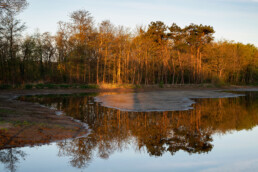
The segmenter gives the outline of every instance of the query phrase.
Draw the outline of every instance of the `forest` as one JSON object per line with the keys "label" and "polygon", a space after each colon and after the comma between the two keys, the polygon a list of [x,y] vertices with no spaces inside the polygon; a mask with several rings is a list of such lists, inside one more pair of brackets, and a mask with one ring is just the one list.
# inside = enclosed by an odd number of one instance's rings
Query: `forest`
{"label": "forest", "polygon": [[221,41],[215,41],[214,35],[215,31],[212,26],[205,25],[191,24],[181,27],[175,23],[167,25],[161,21],[156,21],[152,22],[147,26],[139,26],[135,29],[128,28],[121,26],[115,26],[111,21],[106,20],[96,24],[91,13],[85,10],[80,10],[72,12],[68,21],[60,21],[58,24],[58,31],[54,36],[48,32],[42,33],[36,32],[30,35],[23,35],[26,28],[24,23],[18,19],[18,15],[29,5],[25,0],[16,1],[8,0],[1,0],[0,5],[0,84],[9,84],[13,85],[31,83],[60,83],[98,84],[109,83],[145,85],[160,84],[191,84],[216,83],[238,85],[257,85],[258,81],[258,49],[255,45],[249,44],[237,43],[225,40]]}

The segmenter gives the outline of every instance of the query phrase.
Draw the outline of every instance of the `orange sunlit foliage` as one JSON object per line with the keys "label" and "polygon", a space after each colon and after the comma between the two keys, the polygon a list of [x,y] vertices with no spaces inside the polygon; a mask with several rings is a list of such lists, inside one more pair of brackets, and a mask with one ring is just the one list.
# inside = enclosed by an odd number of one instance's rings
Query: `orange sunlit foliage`
{"label": "orange sunlit foliage", "polygon": [[[133,32],[122,26],[115,26],[108,20],[101,22],[98,26],[94,25],[92,16],[88,11],[82,10],[73,12],[70,16],[70,22],[59,22],[58,27],[58,32],[53,36],[48,33],[36,33],[32,36],[20,37],[24,27],[15,17],[6,16],[6,20],[0,23],[3,30],[1,37],[7,38],[0,41],[0,83],[8,84],[16,84],[32,82],[77,83],[94,83],[98,84],[102,83],[151,84],[158,84],[162,83],[167,84],[210,83],[221,84],[225,83],[236,84],[256,84],[258,79],[258,49],[254,45],[230,42],[226,41],[216,42],[213,39],[214,29],[210,26],[191,24],[182,28],[174,23],[170,26],[165,25],[162,21],[151,22],[147,27],[139,27]],[[10,35],[15,29],[16,32],[10,40]]]}

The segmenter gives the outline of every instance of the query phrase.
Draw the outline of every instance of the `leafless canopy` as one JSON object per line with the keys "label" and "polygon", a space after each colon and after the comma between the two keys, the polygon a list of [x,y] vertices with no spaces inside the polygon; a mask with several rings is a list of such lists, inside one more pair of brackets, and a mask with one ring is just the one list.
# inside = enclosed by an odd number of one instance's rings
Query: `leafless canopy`
{"label": "leafless canopy", "polygon": [[0,14],[1,14],[6,11],[9,12],[17,12],[21,11],[25,8],[26,8],[28,4],[26,0],[0,0]]}

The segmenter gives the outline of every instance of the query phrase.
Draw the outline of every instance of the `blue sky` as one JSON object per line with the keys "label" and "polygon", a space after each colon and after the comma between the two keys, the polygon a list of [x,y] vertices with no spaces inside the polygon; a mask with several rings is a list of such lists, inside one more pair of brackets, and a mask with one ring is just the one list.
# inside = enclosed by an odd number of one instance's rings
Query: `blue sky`
{"label": "blue sky", "polygon": [[57,29],[57,21],[69,21],[69,14],[74,11],[80,9],[84,9],[90,12],[94,18],[96,24],[100,23],[102,20],[109,19],[114,25],[123,25],[133,29],[138,25],[147,25],[152,21],[163,21],[165,24],[170,25],[174,22],[183,27],[191,23],[209,25],[213,26],[216,32],[215,36],[216,40],[226,39],[229,40],[235,40],[236,42],[251,43],[258,46],[258,0],[28,0],[30,5],[20,16],[21,20],[25,22],[27,26],[27,33],[33,33],[38,27],[41,33],[48,31],[54,34]]}

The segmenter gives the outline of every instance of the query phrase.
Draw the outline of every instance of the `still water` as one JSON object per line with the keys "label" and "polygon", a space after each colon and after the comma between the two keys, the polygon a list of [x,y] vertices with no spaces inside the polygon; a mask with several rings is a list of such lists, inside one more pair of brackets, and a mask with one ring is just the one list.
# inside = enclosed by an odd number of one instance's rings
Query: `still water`
{"label": "still water", "polygon": [[98,94],[51,95],[22,97],[21,100],[36,102],[49,107],[61,110],[67,115],[86,123],[90,129],[90,133],[87,137],[70,140],[66,140],[40,146],[6,149],[0,151],[0,171],[35,172],[76,172],[87,171],[102,172],[106,171],[115,172],[127,172],[176,171],[258,171],[258,92],[240,92],[246,97],[215,99],[195,99],[196,103],[193,110],[177,112],[125,112],[100,106],[98,103],[94,102],[94,97]]}

